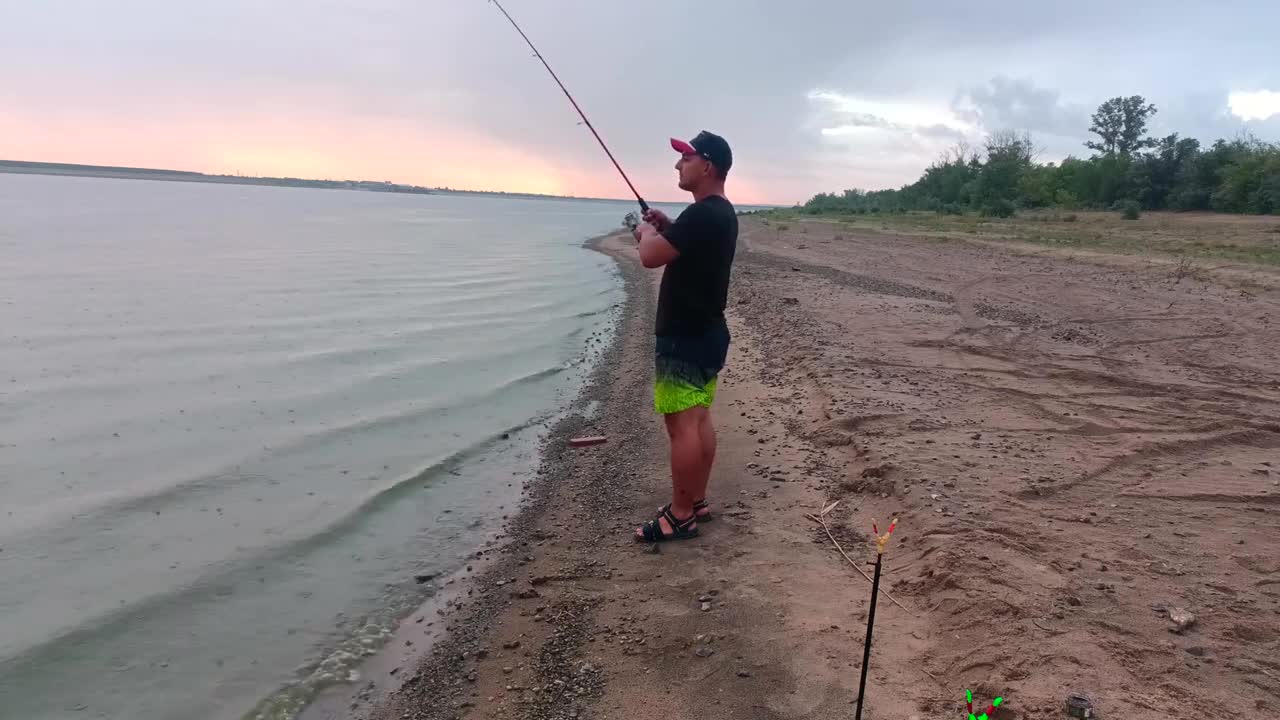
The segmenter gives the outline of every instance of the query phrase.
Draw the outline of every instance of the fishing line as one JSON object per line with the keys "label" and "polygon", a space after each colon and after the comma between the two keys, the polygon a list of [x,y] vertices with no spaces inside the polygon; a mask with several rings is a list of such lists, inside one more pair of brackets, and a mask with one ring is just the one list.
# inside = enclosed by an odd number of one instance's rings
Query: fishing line
{"label": "fishing line", "polygon": [[648,212],[649,206],[640,195],[597,131],[559,78],[525,33],[511,16],[497,0],[490,0],[502,13],[525,41],[558,85],[580,116],[585,124],[591,132],[637,199],[642,211]]}

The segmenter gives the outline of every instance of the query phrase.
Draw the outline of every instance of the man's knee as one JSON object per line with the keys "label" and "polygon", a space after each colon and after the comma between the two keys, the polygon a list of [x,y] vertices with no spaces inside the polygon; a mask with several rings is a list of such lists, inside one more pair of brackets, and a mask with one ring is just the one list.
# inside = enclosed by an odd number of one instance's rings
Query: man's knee
{"label": "man's knee", "polygon": [[694,407],[680,412],[664,415],[664,421],[669,437],[673,439],[687,435],[700,435],[702,423],[709,422],[709,413],[706,407]]}

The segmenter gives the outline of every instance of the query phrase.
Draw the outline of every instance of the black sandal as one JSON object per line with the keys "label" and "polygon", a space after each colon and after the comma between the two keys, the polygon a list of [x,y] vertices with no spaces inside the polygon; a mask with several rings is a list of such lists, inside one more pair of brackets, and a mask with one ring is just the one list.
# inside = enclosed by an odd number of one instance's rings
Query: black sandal
{"label": "black sandal", "polygon": [[[640,528],[641,535],[632,535],[637,542],[657,543],[672,540],[689,539],[698,536],[697,519],[696,514],[682,521],[675,517],[669,506],[662,510],[655,519],[645,522]],[[665,517],[673,531],[669,534],[663,531],[660,520]]]}
{"label": "black sandal", "polygon": [[[696,519],[700,522],[708,522],[714,519],[709,507],[708,501],[705,498],[694,503],[693,507]],[[671,509],[671,505],[669,502],[667,505],[659,507],[656,511],[660,514]]]}

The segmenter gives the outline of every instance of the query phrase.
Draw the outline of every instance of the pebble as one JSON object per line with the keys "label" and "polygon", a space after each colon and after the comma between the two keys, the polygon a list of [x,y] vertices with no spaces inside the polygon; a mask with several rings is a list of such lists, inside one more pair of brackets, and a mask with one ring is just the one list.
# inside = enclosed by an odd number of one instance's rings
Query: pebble
{"label": "pebble", "polygon": [[703,646],[696,649],[695,653],[698,657],[702,658],[706,658],[711,656],[715,653],[714,649],[708,646]]}
{"label": "pebble", "polygon": [[701,604],[701,612],[710,612],[712,609],[712,603],[703,601]]}
{"label": "pebble", "polygon": [[752,672],[745,670],[739,670],[736,675],[740,678],[748,678],[752,677]]}
{"label": "pebble", "polygon": [[1168,613],[1169,619],[1175,624],[1169,631],[1179,634],[1194,626],[1197,620],[1196,616],[1183,608],[1171,608]]}

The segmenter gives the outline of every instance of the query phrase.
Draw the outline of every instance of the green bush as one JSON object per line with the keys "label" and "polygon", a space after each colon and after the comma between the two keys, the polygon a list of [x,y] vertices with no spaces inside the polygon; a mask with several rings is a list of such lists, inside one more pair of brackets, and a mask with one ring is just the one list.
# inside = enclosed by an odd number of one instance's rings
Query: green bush
{"label": "green bush", "polygon": [[1120,207],[1120,211],[1123,219],[1128,220],[1138,220],[1141,214],[1141,209],[1139,203],[1133,200],[1128,200],[1117,203]]}
{"label": "green bush", "polygon": [[983,206],[981,213],[984,217],[1009,218],[1015,215],[1016,209],[1013,203],[1006,199],[996,199]]}
{"label": "green bush", "polygon": [[953,215],[957,216],[962,215],[964,211],[962,206],[957,203],[943,203],[937,210],[938,214],[949,215]]}

